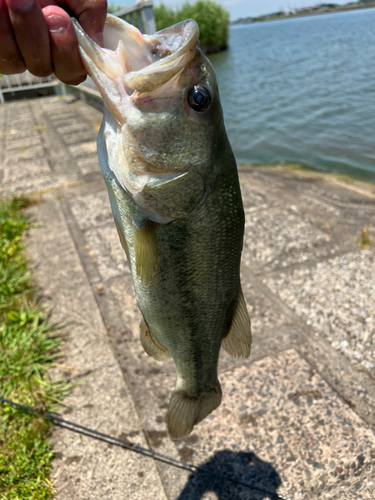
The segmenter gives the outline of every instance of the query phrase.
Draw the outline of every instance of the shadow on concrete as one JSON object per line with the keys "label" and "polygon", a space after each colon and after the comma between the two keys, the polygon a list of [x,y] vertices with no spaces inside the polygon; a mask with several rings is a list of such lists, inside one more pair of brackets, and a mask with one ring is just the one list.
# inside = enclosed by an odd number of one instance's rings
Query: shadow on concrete
{"label": "shadow on concrete", "polygon": [[229,450],[223,450],[214,454],[211,459],[201,464],[200,467],[220,475],[225,476],[249,485],[252,489],[241,485],[237,485],[228,481],[198,471],[191,475],[187,483],[177,500],[199,500],[208,492],[214,492],[219,500],[258,500],[269,499],[273,500],[278,498],[277,489],[281,484],[281,480],[278,474],[272,465],[260,459],[252,452],[240,452],[236,453]]}

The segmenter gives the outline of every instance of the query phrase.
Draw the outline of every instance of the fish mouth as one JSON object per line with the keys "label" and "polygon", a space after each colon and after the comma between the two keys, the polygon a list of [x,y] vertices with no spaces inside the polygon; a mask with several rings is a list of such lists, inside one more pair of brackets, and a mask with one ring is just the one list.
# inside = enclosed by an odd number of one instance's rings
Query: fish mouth
{"label": "fish mouth", "polygon": [[[83,30],[77,20],[73,19],[73,24],[77,37],[83,62],[88,73],[96,84],[103,97],[108,93],[113,95],[119,93],[122,97],[131,95],[135,92],[142,94],[154,91],[165,84],[181,71],[194,56],[199,31],[197,23],[190,19],[182,22],[151,35],[142,35],[139,30],[121,19],[111,15],[107,15],[103,35],[104,43],[102,48],[89,38]],[[118,90],[110,91],[114,84]]]}

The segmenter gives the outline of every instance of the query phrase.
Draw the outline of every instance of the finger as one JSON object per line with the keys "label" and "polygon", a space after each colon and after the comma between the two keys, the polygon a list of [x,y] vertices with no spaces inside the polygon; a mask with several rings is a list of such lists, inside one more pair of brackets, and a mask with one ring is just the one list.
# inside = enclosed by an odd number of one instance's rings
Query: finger
{"label": "finger", "polygon": [[84,68],[80,57],[76,35],[69,15],[60,8],[55,6],[49,6],[42,9],[50,35],[50,43],[54,72],[57,78],[66,84],[75,85],[80,83],[85,80],[87,74]]}
{"label": "finger", "polygon": [[37,76],[47,76],[51,74],[53,69],[50,51],[49,35],[46,22],[41,9],[37,0],[6,0],[9,11],[9,16],[15,38],[27,68],[31,73]]}
{"label": "finger", "polygon": [[106,0],[65,0],[67,5],[75,14],[79,22],[87,35],[100,45],[103,45],[103,31],[107,10],[107,4]]}
{"label": "finger", "polygon": [[11,25],[5,0],[0,0],[0,73],[5,74],[13,74],[25,71],[26,67],[16,42]]}

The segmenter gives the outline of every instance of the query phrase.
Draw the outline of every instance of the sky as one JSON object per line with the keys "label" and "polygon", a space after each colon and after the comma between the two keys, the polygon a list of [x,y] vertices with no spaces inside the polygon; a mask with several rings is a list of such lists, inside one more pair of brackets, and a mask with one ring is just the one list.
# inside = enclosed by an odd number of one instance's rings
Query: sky
{"label": "sky", "polygon": [[[324,2],[324,0],[254,0],[215,0],[224,5],[229,10],[230,14],[231,20],[235,20],[241,17],[252,17],[287,9],[287,8],[302,7]],[[163,0],[163,4],[171,6],[178,6],[187,1],[185,0]],[[118,0],[115,3],[119,5],[131,4],[135,3],[134,1]],[[351,0],[329,0],[334,3],[341,4],[347,3]],[[158,4],[159,0],[154,0],[154,4]],[[190,0],[190,3],[194,3],[194,0]]]}

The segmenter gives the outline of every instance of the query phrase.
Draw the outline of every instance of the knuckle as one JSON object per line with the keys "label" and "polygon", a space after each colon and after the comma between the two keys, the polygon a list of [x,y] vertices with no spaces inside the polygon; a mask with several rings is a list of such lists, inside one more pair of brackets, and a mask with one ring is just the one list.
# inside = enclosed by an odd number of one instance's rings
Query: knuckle
{"label": "knuckle", "polygon": [[107,13],[107,0],[87,0],[82,6],[82,13],[84,13],[84,18],[89,18],[98,21],[102,21],[104,25],[104,21]]}
{"label": "knuckle", "polygon": [[105,0],[96,0],[92,1],[88,1],[87,3],[88,8],[89,7],[94,5],[95,9],[100,11],[104,10],[107,11],[107,1]]}
{"label": "knuckle", "polygon": [[26,66],[22,63],[20,62],[11,64],[2,62],[4,63],[0,63],[0,74],[10,75],[13,74],[18,74],[22,73],[26,70]]}
{"label": "knuckle", "polygon": [[74,74],[66,72],[61,72],[55,71],[55,74],[58,79],[62,82],[67,85],[78,85],[86,80],[87,75],[86,73],[78,72],[74,73]]}
{"label": "knuckle", "polygon": [[26,71],[27,68],[26,67],[24,64],[19,64],[15,67],[13,67],[13,72],[16,74],[20,74]]}
{"label": "knuckle", "polygon": [[38,68],[28,68],[30,72],[31,73],[35,76],[41,78],[47,77],[51,75],[53,70],[44,68],[36,67]]}
{"label": "knuckle", "polygon": [[72,79],[70,78],[62,80],[61,81],[67,85],[73,85],[71,86],[79,85],[79,84],[84,82],[86,78],[87,77],[82,77],[84,78]]}
{"label": "knuckle", "polygon": [[0,61],[0,73],[7,74],[16,74],[24,72],[26,68],[25,64],[22,58],[17,55],[12,54],[8,55],[2,57]]}
{"label": "knuckle", "polygon": [[105,0],[100,0],[99,3],[99,7],[100,11],[105,11],[103,12],[107,13],[107,1]]}
{"label": "knuckle", "polygon": [[36,56],[32,54],[28,54],[28,56],[25,60],[27,68],[33,75],[41,78],[50,76],[53,72],[53,67],[51,58],[49,55],[43,54]]}

